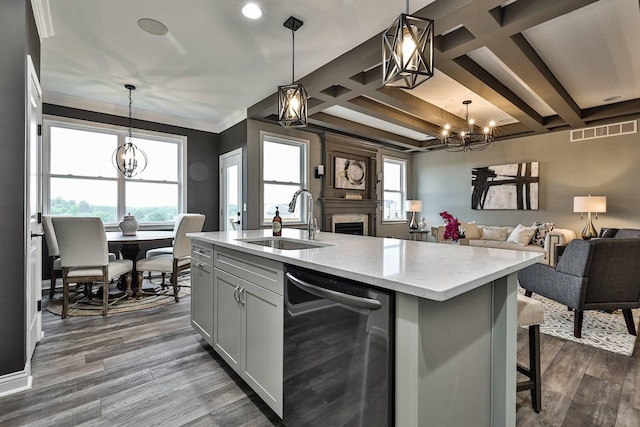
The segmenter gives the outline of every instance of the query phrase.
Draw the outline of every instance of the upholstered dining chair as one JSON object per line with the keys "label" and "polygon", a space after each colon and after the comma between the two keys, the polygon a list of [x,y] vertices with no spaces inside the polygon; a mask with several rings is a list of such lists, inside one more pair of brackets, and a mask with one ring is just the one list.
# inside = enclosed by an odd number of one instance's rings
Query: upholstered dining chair
{"label": "upholstered dining chair", "polygon": [[136,262],[136,269],[138,272],[138,285],[141,292],[143,279],[142,274],[143,271],[150,271],[161,272],[163,275],[163,285],[164,283],[164,275],[171,272],[171,280],[175,301],[179,301],[177,281],[178,272],[190,268],[191,258],[190,259],[191,249],[190,238],[186,236],[186,233],[197,232],[201,231],[205,220],[205,215],[199,214],[182,214],[178,217],[175,229],[176,231],[171,254],[161,254],[141,259]]}
{"label": "upholstered dining chair", "polygon": [[[154,256],[166,254],[173,254],[173,246],[169,246],[167,247],[160,247],[147,250],[145,254],[145,258],[149,258]],[[175,236],[179,222],[179,218],[177,218],[173,228],[173,232],[174,236]],[[165,277],[163,272],[163,277],[162,282],[164,286],[165,281]],[[149,272],[148,279],[151,279],[151,272]]]}
{"label": "upholstered dining chair", "polygon": [[127,293],[109,303],[109,280],[126,274],[127,289],[131,289],[131,273],[133,269],[133,264],[132,260],[116,259],[110,262],[106,235],[102,219],[95,217],[53,217],[52,221],[59,249],[63,283],[63,303],[62,318],[67,318],[69,306],[69,283],[102,283],[103,289],[102,316],[107,315],[108,307],[128,295]]}
{"label": "upholstered dining chair", "polygon": [[[49,256],[50,266],[50,273],[51,277],[50,281],[49,300],[54,298],[58,274],[59,273],[61,278],[61,265],[59,257],[59,249],[55,232],[52,221],[53,215],[42,215],[42,223]],[[111,261],[117,259],[116,253],[109,253],[109,260]],[[72,217],[70,216],[60,215],[55,217]]]}
{"label": "upholstered dining chair", "polygon": [[51,278],[50,282],[49,299],[53,299],[55,293],[55,289],[57,278],[57,273],[61,271],[61,264],[59,258],[59,249],[52,221],[52,216],[48,215],[43,215],[42,219],[42,223],[49,256]]}

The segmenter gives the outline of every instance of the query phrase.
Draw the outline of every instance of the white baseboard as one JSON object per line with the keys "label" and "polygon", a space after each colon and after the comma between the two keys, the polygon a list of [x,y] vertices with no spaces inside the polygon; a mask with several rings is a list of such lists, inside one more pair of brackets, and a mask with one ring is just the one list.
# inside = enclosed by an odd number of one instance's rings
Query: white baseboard
{"label": "white baseboard", "polygon": [[0,397],[2,397],[30,389],[32,386],[32,377],[30,374],[30,367],[28,364],[24,370],[0,376]]}

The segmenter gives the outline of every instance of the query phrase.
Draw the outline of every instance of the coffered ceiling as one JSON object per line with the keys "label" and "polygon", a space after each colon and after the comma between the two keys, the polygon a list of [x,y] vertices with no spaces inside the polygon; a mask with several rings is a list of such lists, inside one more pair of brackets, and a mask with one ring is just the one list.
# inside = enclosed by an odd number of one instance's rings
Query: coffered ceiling
{"label": "coffered ceiling", "polygon": [[[252,22],[239,14],[243,1],[101,0],[57,0],[48,4],[54,36],[42,41],[42,81],[46,102],[123,114],[128,100],[124,83],[135,83],[134,116],[218,132],[245,118],[274,121],[277,108],[276,86],[291,82],[291,32],[281,25],[290,14],[306,22],[296,33],[295,61],[296,77],[310,93],[309,114],[311,127],[353,134],[408,153],[442,148],[437,137],[445,122],[459,123],[464,117],[463,100],[472,100],[469,111],[479,124],[493,118],[498,124],[498,140],[640,118],[640,57],[637,46],[640,36],[639,0],[423,0],[410,2],[412,14],[435,20],[435,76],[412,91],[381,86],[381,34],[404,9],[404,3],[385,0],[255,1],[265,10],[262,18]],[[161,20],[170,30],[164,37],[144,33],[136,24],[141,17]]]}

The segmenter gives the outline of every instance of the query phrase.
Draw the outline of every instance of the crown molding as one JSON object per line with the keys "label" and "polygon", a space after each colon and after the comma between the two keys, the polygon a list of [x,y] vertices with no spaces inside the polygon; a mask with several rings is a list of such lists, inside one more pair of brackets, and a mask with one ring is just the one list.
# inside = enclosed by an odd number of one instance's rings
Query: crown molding
{"label": "crown molding", "polygon": [[[238,110],[227,117],[219,124],[201,121],[145,110],[134,108],[134,115],[136,119],[159,123],[191,129],[215,133],[220,133],[241,121],[246,119],[246,110],[242,111]],[[44,91],[43,96],[43,102],[56,105],[101,113],[127,117],[129,112],[127,107],[112,104],[53,92]]]}
{"label": "crown molding", "polygon": [[49,0],[31,0],[31,4],[41,44],[44,39],[52,37],[55,35],[49,4]]}

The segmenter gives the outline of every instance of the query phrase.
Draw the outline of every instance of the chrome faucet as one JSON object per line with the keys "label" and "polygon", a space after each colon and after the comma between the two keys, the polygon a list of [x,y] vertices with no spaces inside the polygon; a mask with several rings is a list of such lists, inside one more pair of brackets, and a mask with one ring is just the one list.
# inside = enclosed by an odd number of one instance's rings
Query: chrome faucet
{"label": "chrome faucet", "polygon": [[291,201],[288,208],[288,212],[293,213],[295,210],[297,199],[300,194],[305,193],[307,196],[308,203],[307,210],[307,222],[308,240],[315,240],[316,229],[316,225],[314,223],[314,213],[313,209],[314,205],[313,196],[310,190],[302,189],[295,192]]}

